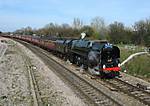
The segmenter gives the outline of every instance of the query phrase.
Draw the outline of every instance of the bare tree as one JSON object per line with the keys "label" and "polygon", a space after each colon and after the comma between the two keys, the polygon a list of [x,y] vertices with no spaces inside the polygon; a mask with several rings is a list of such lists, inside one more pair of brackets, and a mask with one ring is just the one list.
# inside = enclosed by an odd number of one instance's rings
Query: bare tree
{"label": "bare tree", "polygon": [[134,43],[139,44],[150,45],[149,41],[150,43],[150,19],[145,19],[147,20],[141,20],[135,23],[133,27],[135,32],[135,37],[134,41],[137,41]]}
{"label": "bare tree", "polygon": [[98,17],[93,18],[91,22],[91,26],[97,35],[95,35],[99,37],[97,38],[102,38],[102,39],[106,38],[107,34],[108,36],[108,32],[104,19],[103,18],[96,16]]}
{"label": "bare tree", "polygon": [[103,18],[96,16],[98,17],[93,18],[91,23],[91,27],[96,31],[99,32],[104,26],[105,28],[105,23]]}
{"label": "bare tree", "polygon": [[71,28],[70,27],[70,25],[66,23],[64,23],[60,26],[65,29]]}
{"label": "bare tree", "polygon": [[73,28],[77,29],[81,29],[83,26],[83,21],[78,18],[74,18],[73,23]]}

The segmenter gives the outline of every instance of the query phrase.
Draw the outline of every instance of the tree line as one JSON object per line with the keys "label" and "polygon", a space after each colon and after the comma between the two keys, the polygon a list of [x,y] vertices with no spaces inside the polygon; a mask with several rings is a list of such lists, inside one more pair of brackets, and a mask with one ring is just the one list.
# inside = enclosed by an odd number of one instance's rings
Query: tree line
{"label": "tree line", "polygon": [[37,29],[33,29],[30,27],[22,28],[15,31],[14,33],[17,34],[31,35],[35,34],[38,36],[58,36],[58,35],[62,37],[80,37],[80,33],[85,32],[88,38],[93,39],[104,39],[108,40],[112,43],[119,44],[132,44],[139,45],[150,46],[150,19],[141,20],[134,23],[135,24],[131,26],[133,27],[126,27],[123,22],[118,22],[116,21],[108,25],[106,23],[104,19],[100,17],[96,17],[92,19],[90,25],[85,25],[82,20],[78,18],[74,18],[72,25],[67,24],[69,23],[64,23],[60,25],[56,23],[52,23],[52,22],[46,25],[42,28]]}

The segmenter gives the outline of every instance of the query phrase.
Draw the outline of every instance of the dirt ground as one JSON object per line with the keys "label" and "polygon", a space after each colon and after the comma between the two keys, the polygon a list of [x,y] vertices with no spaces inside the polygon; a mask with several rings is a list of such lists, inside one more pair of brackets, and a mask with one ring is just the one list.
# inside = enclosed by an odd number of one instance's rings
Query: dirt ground
{"label": "dirt ground", "polygon": [[[27,75],[26,68],[23,61],[22,62],[22,58],[19,52],[16,47],[17,46],[16,43],[10,41],[5,39],[0,38],[2,40],[8,41],[4,43],[9,46],[8,47],[3,56],[1,56],[0,61],[0,106],[9,106],[20,105],[29,106],[31,105],[32,97],[30,93],[29,85],[28,83],[28,79]],[[1,46],[0,51],[3,51],[4,48],[3,49]],[[1,45],[3,45],[2,43]]]}
{"label": "dirt ground", "polygon": [[[0,38],[0,40],[5,40],[4,44],[8,46],[4,47],[0,46],[0,50],[6,48],[6,52],[4,49],[3,51],[5,52],[3,56],[1,56],[0,61],[0,106],[32,106],[33,104],[33,99],[29,81],[27,69],[28,63],[25,62],[25,57],[27,56],[29,57],[32,64],[29,64],[33,67],[37,82],[42,100],[44,104],[44,106],[88,106],[79,98],[78,98],[76,94],[52,72],[40,59],[29,50],[25,47],[18,43],[8,39],[2,38]],[[3,44],[0,43],[2,46]]]}

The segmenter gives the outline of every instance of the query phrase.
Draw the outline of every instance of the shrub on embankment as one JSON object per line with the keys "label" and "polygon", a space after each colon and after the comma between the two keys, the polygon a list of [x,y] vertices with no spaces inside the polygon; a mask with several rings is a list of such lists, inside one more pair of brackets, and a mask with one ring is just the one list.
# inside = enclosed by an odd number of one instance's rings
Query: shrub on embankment
{"label": "shrub on embankment", "polygon": [[127,73],[132,75],[135,76],[142,78],[149,78],[150,80],[150,55],[141,55],[143,56],[139,56],[130,61],[126,64],[125,65],[124,67],[127,71]]}
{"label": "shrub on embankment", "polygon": [[[148,78],[150,81],[150,55],[145,54],[145,55],[138,56],[134,58],[123,66],[122,69],[122,71],[127,70],[127,73],[134,76],[142,78]],[[142,52],[145,51],[146,48],[144,47],[129,45],[118,45],[121,51],[121,59],[120,59],[122,63],[125,59],[126,59],[131,55],[138,52]]]}

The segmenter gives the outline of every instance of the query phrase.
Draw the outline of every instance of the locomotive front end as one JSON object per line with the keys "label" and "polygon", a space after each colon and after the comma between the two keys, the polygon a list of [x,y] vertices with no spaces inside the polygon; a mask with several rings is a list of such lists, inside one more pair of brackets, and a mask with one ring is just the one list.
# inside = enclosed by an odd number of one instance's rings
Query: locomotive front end
{"label": "locomotive front end", "polygon": [[119,60],[120,56],[120,52],[119,48],[108,43],[107,44],[106,43],[102,49],[101,54],[101,73],[106,75],[107,76],[112,76],[110,77],[119,76],[120,73],[118,72],[121,70],[120,66],[120,62]]}
{"label": "locomotive front end", "polygon": [[88,64],[89,62],[88,66],[89,66],[88,70],[94,75],[100,75],[106,77],[106,76],[113,77],[118,76],[121,74],[119,73],[121,69],[120,66],[120,60],[119,62],[120,55],[120,51],[118,47],[117,46],[113,46],[113,45],[106,42],[93,42],[91,48],[92,46],[91,50],[88,55]]}

